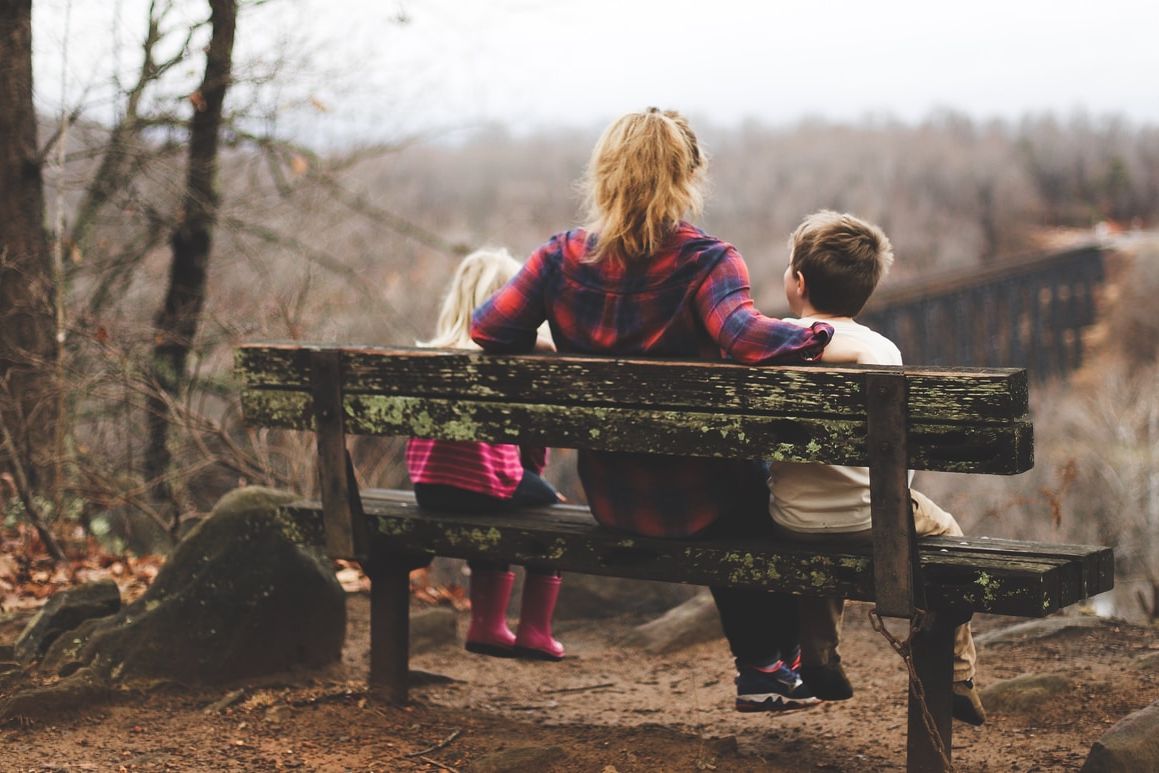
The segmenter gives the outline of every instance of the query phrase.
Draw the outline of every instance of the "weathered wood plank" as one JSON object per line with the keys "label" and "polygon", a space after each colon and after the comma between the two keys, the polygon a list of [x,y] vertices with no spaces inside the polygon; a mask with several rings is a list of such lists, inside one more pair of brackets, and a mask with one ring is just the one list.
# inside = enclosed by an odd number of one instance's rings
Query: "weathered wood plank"
{"label": "weathered wood plank", "polygon": [[371,619],[370,684],[372,689],[381,690],[390,702],[400,705],[407,704],[409,684],[409,611],[410,597],[409,574],[411,566],[404,561],[391,560],[391,556],[379,556],[363,564],[371,583]]}
{"label": "weathered wood plank", "polygon": [[924,594],[917,573],[918,563],[915,531],[907,473],[906,412],[906,379],[900,374],[871,374],[867,381],[868,418],[867,423],[867,440],[870,476],[870,498],[877,609],[881,615],[894,617],[913,618],[915,608],[925,607]]}
{"label": "weathered wood plank", "polygon": [[360,499],[345,441],[343,398],[341,387],[341,361],[336,352],[320,351],[311,354],[311,401],[313,409],[313,424],[316,433],[320,489],[326,515],[325,524],[328,554],[335,558],[360,558],[365,556],[366,542],[364,517],[359,509]]}
{"label": "weathered wood plank", "polygon": [[[1066,605],[1111,589],[1114,585],[1114,558],[1111,548],[1099,546],[1045,543],[983,537],[927,537],[918,540],[919,553],[929,567],[940,562],[961,561],[970,562],[979,557],[1025,558],[1055,566],[1061,574],[1060,598]],[[549,507],[527,509],[507,518],[526,519],[535,524],[583,530],[593,529],[596,525],[587,507],[575,505],[558,505]],[[363,489],[363,497],[371,511],[380,514],[405,514],[421,517],[410,491],[383,489]],[[842,544],[837,540],[825,547],[841,553],[869,557],[871,552],[864,543]],[[965,590],[970,594],[985,593],[983,588],[972,587]]]}
{"label": "weathered wood plank", "polygon": [[[534,514],[510,514],[499,516],[465,516],[419,512],[413,502],[400,498],[366,498],[363,504],[370,520],[372,551],[502,560],[584,573],[697,584],[723,584],[741,587],[773,587],[801,595],[839,595],[862,600],[873,600],[873,562],[868,545],[825,545],[727,540],[698,541],[626,537],[601,529],[578,508],[554,507],[542,511],[563,511],[550,519]],[[1069,556],[1030,558],[990,553],[951,552],[921,543],[920,551],[929,604],[964,604],[979,612],[1039,617],[1061,608],[1080,593],[1082,569]],[[288,507],[295,521],[306,520],[319,510],[318,504],[303,502]]]}
{"label": "weathered wood plank", "polygon": [[[570,448],[728,458],[750,458],[867,466],[866,421],[800,417],[784,417],[661,410],[458,401],[412,397],[349,395],[345,396],[346,431],[358,434],[537,444]],[[1015,474],[1033,467],[1033,432],[1029,422],[984,426],[912,422],[908,436],[910,469]],[[306,430],[313,429],[310,398],[306,393],[276,390],[244,389],[241,398],[247,422],[254,426]]]}
{"label": "weathered wood plank", "polygon": [[[1085,598],[1114,588],[1114,559],[1112,548],[1090,545],[1046,543],[986,537],[926,537],[919,540],[919,550],[927,554],[927,563],[933,554],[950,554],[965,558],[985,554],[1050,562],[1060,567],[1065,567],[1071,582],[1082,594],[1077,598]],[[529,519],[536,523],[568,525],[579,528],[592,528],[595,524],[588,507],[576,505],[557,505],[523,510],[516,517]],[[411,491],[393,489],[363,489],[364,502],[374,503],[396,513],[419,513]],[[863,543],[842,544],[831,543],[836,549],[870,556]]]}
{"label": "weathered wood plank", "polygon": [[[941,773],[947,770],[947,762],[952,768],[952,698],[954,625],[942,611],[936,609],[913,636],[911,650],[914,668],[922,687],[923,696],[920,700],[913,689],[909,695],[907,717],[907,773]],[[924,714],[928,710],[935,734],[931,734],[925,724]]]}
{"label": "weathered wood plank", "polygon": [[[345,393],[457,398],[518,402],[533,396],[537,402],[576,405],[622,405],[676,409],[702,409],[709,406],[718,411],[861,418],[865,416],[864,384],[867,373],[890,371],[872,366],[825,368],[798,366],[748,367],[732,363],[553,356],[498,356],[469,352],[406,348],[348,348],[342,349]],[[1025,417],[1029,407],[1025,372],[1007,369],[906,368],[905,372],[910,385],[908,413],[915,420],[999,422]],[[309,382],[309,350],[320,348],[300,345],[257,344],[240,347],[237,357],[237,375],[246,387],[300,390]]]}
{"label": "weathered wood plank", "polygon": [[1008,555],[1019,555],[1034,558],[1065,556],[1075,560],[1082,569],[1082,599],[1114,589],[1114,560],[1113,551],[1110,547],[1070,544],[1044,543],[985,537],[930,537],[922,540],[922,544],[932,549]]}

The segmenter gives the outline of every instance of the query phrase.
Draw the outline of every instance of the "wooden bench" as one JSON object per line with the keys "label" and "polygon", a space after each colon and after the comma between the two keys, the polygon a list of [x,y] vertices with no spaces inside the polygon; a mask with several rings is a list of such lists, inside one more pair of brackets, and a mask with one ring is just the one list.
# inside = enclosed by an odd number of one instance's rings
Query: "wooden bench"
{"label": "wooden bench", "polygon": [[[289,508],[310,538],[325,542],[330,556],[360,560],[371,580],[371,683],[396,702],[407,700],[409,571],[434,555],[495,560],[583,573],[696,584],[746,587],[874,601],[880,614],[917,620],[910,649],[925,699],[909,694],[908,770],[942,770],[950,765],[953,628],[979,612],[1039,618],[1113,587],[1114,565],[1110,548],[1036,543],[980,537],[915,539],[906,480],[906,469],[1016,475],[1033,466],[1033,444],[1025,371],[1012,369],[753,367],[724,363],[538,355],[505,356],[411,348],[343,348],[294,344],[253,344],[238,350],[237,367],[246,421],[255,427],[313,430],[317,435],[322,502],[300,502]],[[345,445],[345,434],[414,436],[620,451],[862,465],[870,467],[874,545],[807,545],[768,541],[659,539],[612,534],[596,525],[586,508],[562,505],[504,515],[456,515],[418,511],[408,491],[358,491]]]}

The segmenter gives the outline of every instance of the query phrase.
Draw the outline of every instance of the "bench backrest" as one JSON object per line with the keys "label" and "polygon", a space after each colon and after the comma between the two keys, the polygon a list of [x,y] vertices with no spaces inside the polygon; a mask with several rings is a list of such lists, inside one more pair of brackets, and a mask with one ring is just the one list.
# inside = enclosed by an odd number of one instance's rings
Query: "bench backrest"
{"label": "bench backrest", "polygon": [[870,467],[876,600],[880,613],[908,617],[922,602],[917,553],[906,474],[907,469],[1015,474],[1033,466],[1033,443],[1025,371],[1012,369],[864,367],[748,366],[717,362],[545,355],[497,356],[471,352],[407,348],[336,347],[295,344],[254,344],[239,349],[237,364],[246,421],[255,426],[316,431],[328,547],[335,557],[360,557],[366,553],[366,526],[345,447],[345,433],[520,443],[610,451],[860,465]]}
{"label": "bench backrest", "polygon": [[500,356],[469,352],[408,348],[366,348],[257,344],[242,346],[237,358],[245,417],[251,425],[306,430],[314,428],[313,385],[315,356],[336,356],[347,433],[533,443],[559,447],[721,457],[868,465],[867,425],[870,402],[866,381],[874,375],[904,376],[909,469],[1010,474],[1023,472],[1033,466],[1033,435],[1028,413],[1026,372],[1016,369],[764,366],[746,366],[716,362],[539,355]]}

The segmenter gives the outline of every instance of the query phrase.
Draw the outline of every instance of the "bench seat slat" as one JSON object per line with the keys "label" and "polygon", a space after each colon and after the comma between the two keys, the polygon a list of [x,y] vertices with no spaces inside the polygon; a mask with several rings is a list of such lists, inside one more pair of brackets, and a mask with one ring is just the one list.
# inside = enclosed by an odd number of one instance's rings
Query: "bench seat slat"
{"label": "bench seat slat", "polygon": [[[802,417],[782,417],[667,410],[458,401],[415,397],[350,394],[345,397],[346,426],[349,432],[371,435],[434,437],[443,439],[538,444],[560,447],[729,458],[754,458],[867,466],[866,421]],[[1000,425],[969,426],[945,423],[911,422],[908,441],[911,469],[1008,474],[1022,473],[1033,465],[1033,433],[1029,421]],[[313,429],[311,397],[305,392],[247,388],[241,395],[247,422],[256,426],[306,430]]]}
{"label": "bench seat slat", "polygon": [[[363,499],[372,533],[384,539],[382,549],[465,558],[499,558],[519,563],[548,565],[567,571],[699,584],[726,583],[757,588],[771,583],[788,592],[810,595],[839,595],[862,600],[873,599],[873,569],[868,546],[777,543],[730,540],[671,540],[621,536],[598,527],[579,507],[547,507],[544,512],[483,516],[420,513],[407,492],[371,492]],[[932,592],[931,603],[942,599],[966,603],[979,612],[1041,617],[1083,597],[1084,573],[1080,558],[1070,554],[1031,556],[1014,552],[956,550],[923,542],[920,553],[924,572]],[[320,505],[301,502],[286,510],[302,535],[322,532],[310,522],[320,521]]]}
{"label": "bench seat slat", "polygon": [[[926,537],[919,541],[919,548],[929,555],[935,552],[971,557],[979,556],[1025,558],[1052,563],[1063,568],[1068,578],[1063,588],[1072,598],[1067,604],[1110,590],[1114,587],[1113,552],[1108,547],[1070,544],[1041,543],[1008,539],[960,537]],[[587,507],[576,505],[556,505],[551,507],[531,508],[521,511],[521,515],[538,523],[589,530],[595,523]],[[373,510],[375,503],[386,503],[387,509],[379,512],[418,512],[410,491],[383,489],[363,489],[363,500]],[[829,545],[852,554],[871,556],[868,544],[851,543],[843,546],[838,539]]]}
{"label": "bench seat slat", "polygon": [[[1112,589],[1114,585],[1113,554],[1110,548],[1098,546],[1040,543],[1007,539],[985,538],[928,537],[919,540],[919,547],[925,554],[946,553],[960,557],[1000,557],[1035,560],[1058,566],[1067,578],[1062,589],[1069,604]],[[533,508],[521,511],[521,515],[535,522],[579,530],[592,528],[594,521],[587,507],[575,505],[556,505],[551,507]],[[390,503],[385,513],[418,510],[409,491],[377,489],[367,489],[362,492],[366,503],[381,502]],[[837,539],[829,545],[849,553],[868,557],[872,554],[868,544],[849,543],[844,545]]]}
{"label": "bench seat slat", "polygon": [[[883,369],[870,366],[827,367],[789,366],[750,367],[727,363],[646,359],[557,356],[501,356],[459,351],[406,348],[342,347],[345,392],[350,393],[437,397],[475,400],[520,401],[533,394],[541,402],[591,406],[626,405],[666,409],[697,409],[710,404],[716,411],[865,418],[864,376]],[[907,368],[909,417],[938,422],[1004,422],[1025,417],[1029,410],[1026,372],[1014,369]],[[297,344],[249,344],[238,349],[237,372],[247,387],[307,390],[309,383],[309,351],[329,348]]]}
{"label": "bench seat slat", "polygon": [[1113,550],[1109,547],[1074,544],[1044,543],[985,537],[931,537],[922,541],[925,545],[952,550],[967,550],[973,552],[1006,555],[1022,555],[1030,557],[1067,556],[1081,565],[1083,582],[1082,593],[1078,600],[1112,590],[1114,586],[1114,561]]}

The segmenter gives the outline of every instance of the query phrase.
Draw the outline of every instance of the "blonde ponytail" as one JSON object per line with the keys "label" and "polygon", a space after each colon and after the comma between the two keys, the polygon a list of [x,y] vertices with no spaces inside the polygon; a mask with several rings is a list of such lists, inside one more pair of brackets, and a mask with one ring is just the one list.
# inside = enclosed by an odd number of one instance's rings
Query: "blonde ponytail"
{"label": "blonde ponytail", "polygon": [[679,221],[687,214],[698,214],[702,205],[702,184],[706,163],[694,133],[685,118],[676,112],[650,108],[643,112],[629,113],[619,118],[607,128],[594,148],[583,183],[589,218],[588,229],[597,235],[597,242],[587,258],[590,262],[632,260],[651,255],[660,249]]}

